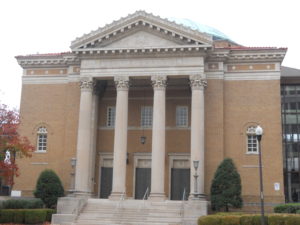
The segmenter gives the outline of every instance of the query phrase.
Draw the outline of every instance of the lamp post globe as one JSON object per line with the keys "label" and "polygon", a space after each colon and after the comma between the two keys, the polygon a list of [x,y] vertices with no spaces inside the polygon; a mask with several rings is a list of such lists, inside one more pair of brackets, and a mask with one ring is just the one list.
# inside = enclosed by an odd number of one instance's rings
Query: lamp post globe
{"label": "lamp post globe", "polygon": [[264,225],[265,225],[264,212],[264,201],[263,186],[263,182],[262,165],[262,159],[261,154],[262,156],[261,142],[263,133],[263,129],[262,127],[258,125],[255,130],[255,133],[257,137],[258,143],[259,162],[259,170],[260,186],[260,190],[261,208],[261,224]]}

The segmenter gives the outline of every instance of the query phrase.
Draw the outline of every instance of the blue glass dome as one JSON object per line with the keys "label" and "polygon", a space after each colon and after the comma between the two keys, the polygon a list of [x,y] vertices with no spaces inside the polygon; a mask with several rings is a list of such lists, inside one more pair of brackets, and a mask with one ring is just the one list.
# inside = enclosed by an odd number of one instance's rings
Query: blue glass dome
{"label": "blue glass dome", "polygon": [[226,35],[218,30],[209,26],[198,23],[188,19],[170,18],[168,18],[168,20],[187,27],[191,29],[196,30],[203,33],[206,33],[213,36],[213,40],[230,40],[230,38]]}

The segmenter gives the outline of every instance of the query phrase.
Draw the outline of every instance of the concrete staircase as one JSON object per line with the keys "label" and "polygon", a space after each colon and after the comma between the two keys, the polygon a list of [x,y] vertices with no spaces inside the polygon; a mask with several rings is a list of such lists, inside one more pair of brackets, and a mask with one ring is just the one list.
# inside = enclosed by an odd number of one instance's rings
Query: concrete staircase
{"label": "concrete staircase", "polygon": [[133,200],[113,201],[106,199],[88,199],[87,203],[77,218],[74,224],[79,225],[121,225],[119,224],[128,225],[182,225],[183,223],[184,204],[180,201],[169,201],[155,202],[139,200]]}

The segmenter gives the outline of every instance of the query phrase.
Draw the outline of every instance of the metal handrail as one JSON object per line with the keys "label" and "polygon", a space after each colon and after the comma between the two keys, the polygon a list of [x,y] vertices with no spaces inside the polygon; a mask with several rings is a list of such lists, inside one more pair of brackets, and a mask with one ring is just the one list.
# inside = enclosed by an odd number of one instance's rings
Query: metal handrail
{"label": "metal handrail", "polygon": [[183,195],[182,196],[182,200],[180,213],[183,219],[184,215],[184,204],[185,200],[186,190],[184,187]]}
{"label": "metal handrail", "polygon": [[147,196],[148,199],[148,196],[149,188],[148,186],[143,197],[143,200],[145,200]]}
{"label": "metal handrail", "polygon": [[115,210],[119,210],[117,209],[121,208],[122,201],[126,200],[125,199],[125,192],[123,192],[120,197],[120,199],[117,205]]}

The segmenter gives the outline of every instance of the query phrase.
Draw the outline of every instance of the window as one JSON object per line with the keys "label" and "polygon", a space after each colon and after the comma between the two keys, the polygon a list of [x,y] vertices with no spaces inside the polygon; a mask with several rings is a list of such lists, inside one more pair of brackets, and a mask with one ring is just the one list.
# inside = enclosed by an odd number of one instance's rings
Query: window
{"label": "window", "polygon": [[188,107],[186,106],[177,106],[176,109],[176,126],[179,127],[187,127],[188,125]]}
{"label": "window", "polygon": [[248,127],[247,132],[247,153],[253,153],[257,154],[258,152],[258,142],[257,137],[255,132],[256,128],[256,126],[250,126],[252,127]]}
{"label": "window", "polygon": [[144,127],[152,127],[152,122],[153,110],[152,106],[142,106],[141,111],[141,126]]}
{"label": "window", "polygon": [[115,125],[115,107],[108,107],[107,110],[107,127],[114,127]]}
{"label": "window", "polygon": [[39,127],[37,133],[37,151],[40,152],[46,152],[47,148],[47,131],[46,127],[42,126],[43,127]]}

